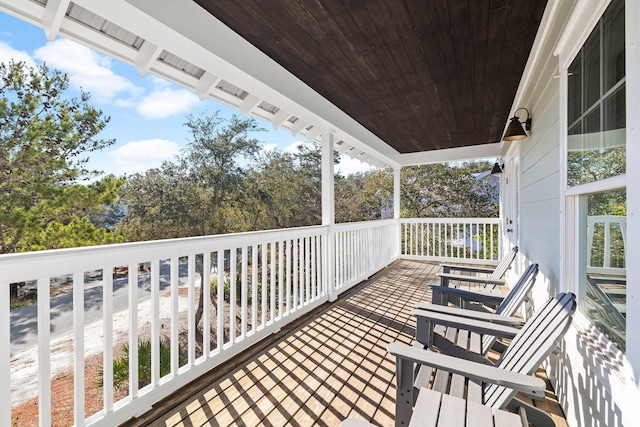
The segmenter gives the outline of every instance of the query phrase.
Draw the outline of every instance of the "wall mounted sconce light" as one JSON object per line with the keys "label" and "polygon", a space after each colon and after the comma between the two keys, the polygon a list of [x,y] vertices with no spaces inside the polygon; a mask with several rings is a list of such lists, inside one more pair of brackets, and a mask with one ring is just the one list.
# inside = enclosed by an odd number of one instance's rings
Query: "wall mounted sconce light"
{"label": "wall mounted sconce light", "polygon": [[[511,118],[506,131],[502,139],[506,141],[511,141],[524,139],[528,137],[528,136],[525,130],[530,131],[531,129],[532,122],[529,111],[525,108],[520,108],[515,111],[513,118]],[[521,122],[517,114],[521,110],[526,111],[527,117],[525,121]],[[526,126],[523,128],[522,123]]]}
{"label": "wall mounted sconce light", "polygon": [[503,173],[503,169],[504,165],[501,166],[498,161],[496,161],[492,169],[490,174],[493,175],[498,175]]}

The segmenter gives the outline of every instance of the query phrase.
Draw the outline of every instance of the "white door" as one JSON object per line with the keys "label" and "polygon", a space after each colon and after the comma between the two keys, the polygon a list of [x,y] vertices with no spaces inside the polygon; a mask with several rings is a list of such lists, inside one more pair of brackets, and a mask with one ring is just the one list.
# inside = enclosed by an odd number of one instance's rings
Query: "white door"
{"label": "white door", "polygon": [[514,246],[518,245],[518,227],[519,219],[518,208],[519,204],[518,191],[519,163],[517,154],[506,159],[503,175],[502,186],[504,212],[504,220],[502,224],[503,230],[503,244],[502,249],[504,254]]}

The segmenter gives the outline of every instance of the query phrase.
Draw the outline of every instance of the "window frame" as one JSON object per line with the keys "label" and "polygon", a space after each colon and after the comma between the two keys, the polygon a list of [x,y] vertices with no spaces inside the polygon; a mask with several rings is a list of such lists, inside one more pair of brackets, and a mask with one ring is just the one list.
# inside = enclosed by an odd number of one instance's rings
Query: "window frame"
{"label": "window frame", "polygon": [[[627,183],[627,173],[624,174],[570,187],[568,183],[568,144],[569,128],[576,122],[568,123],[569,94],[568,71],[574,60],[585,45],[588,38],[599,23],[612,0],[595,0],[597,1],[577,5],[562,35],[554,53],[559,57],[559,85],[560,121],[559,130],[561,216],[561,245],[560,252],[563,258],[561,262],[561,276],[564,280],[565,290],[576,293],[579,305],[584,304],[585,288],[580,282],[583,273],[586,273],[586,258],[580,256],[580,248],[586,244],[586,225],[579,219],[586,218],[586,196],[590,194],[628,188]],[[623,84],[626,85],[627,77],[625,72],[625,76],[604,94],[595,105],[602,105],[604,99]],[[590,324],[594,323],[578,310],[579,315]],[[616,349],[618,348],[603,335],[603,339]],[[629,98],[625,102],[628,116]],[[625,15],[628,13],[625,5]],[[626,147],[629,141],[627,137]],[[583,115],[588,113],[584,110]]]}

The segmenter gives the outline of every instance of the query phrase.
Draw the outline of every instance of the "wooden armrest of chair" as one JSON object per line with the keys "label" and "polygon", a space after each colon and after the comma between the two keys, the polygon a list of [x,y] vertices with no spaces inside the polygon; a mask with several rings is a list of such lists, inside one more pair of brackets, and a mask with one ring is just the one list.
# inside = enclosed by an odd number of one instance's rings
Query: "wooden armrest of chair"
{"label": "wooden armrest of chair", "polygon": [[462,275],[447,273],[437,273],[436,276],[440,277],[442,286],[447,286],[444,282],[448,283],[448,282],[453,280],[474,283],[486,284],[503,285],[506,283],[504,279],[495,279],[472,276],[466,275]]}
{"label": "wooden armrest of chair", "polygon": [[545,382],[541,379],[534,376],[526,375],[509,371],[495,367],[461,359],[446,355],[413,347],[402,343],[390,343],[387,348],[388,352],[402,360],[423,365],[461,375],[472,380],[495,384],[515,390],[529,397],[539,400],[545,399]]}
{"label": "wooden armrest of chair", "polygon": [[481,273],[492,274],[495,270],[487,268],[474,266],[468,266],[456,264],[449,264],[443,263],[445,264],[440,264],[441,269],[442,267],[442,272],[446,273],[450,273],[452,271],[460,271],[477,273]]}
{"label": "wooden armrest of chair", "polygon": [[[468,303],[471,302],[475,302],[484,304],[488,306],[498,306],[503,300],[505,295],[497,295],[489,293],[484,293],[480,290],[474,291],[456,288],[452,288],[447,286],[439,286],[431,285],[430,288],[432,289],[433,299],[434,303],[437,299],[441,300],[443,295],[450,297],[455,297],[462,302]],[[460,304],[461,307],[464,304]]]}
{"label": "wooden armrest of chair", "polygon": [[441,325],[449,327],[453,327],[481,334],[489,334],[497,337],[512,338],[521,330],[510,326],[498,323],[493,323],[476,319],[441,313],[433,311],[414,309],[411,314],[418,318],[418,321],[428,321],[435,325]]}
{"label": "wooden armrest of chair", "polygon": [[479,320],[487,322],[496,323],[514,327],[520,327],[522,324],[522,320],[518,318],[514,317],[482,312],[473,310],[469,310],[456,307],[443,306],[424,302],[418,302],[415,308],[424,311],[428,311],[457,316],[467,318]]}

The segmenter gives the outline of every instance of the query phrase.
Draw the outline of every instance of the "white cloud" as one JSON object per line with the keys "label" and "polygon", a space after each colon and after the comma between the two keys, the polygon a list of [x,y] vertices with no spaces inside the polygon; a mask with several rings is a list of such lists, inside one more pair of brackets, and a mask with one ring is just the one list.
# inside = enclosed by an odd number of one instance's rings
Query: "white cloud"
{"label": "white cloud", "polygon": [[288,153],[295,154],[299,153],[299,149],[301,146],[305,146],[309,148],[313,148],[313,145],[307,141],[297,141],[288,146],[283,148],[282,151]]}
{"label": "white cloud", "polygon": [[198,96],[194,93],[190,91],[182,89],[173,89],[162,86],[143,98],[136,108],[137,112],[145,118],[160,119],[169,117],[180,114],[186,113],[196,104],[200,102]]}
{"label": "white cloud", "polygon": [[263,151],[268,152],[276,151],[278,148],[277,144],[271,143],[269,144],[265,144],[262,148]]}
{"label": "white cloud", "polygon": [[88,48],[66,39],[58,39],[35,50],[34,57],[43,61],[50,67],[63,71],[68,74],[71,84],[92,94],[94,100],[104,103],[111,102],[117,97],[135,96],[141,93],[142,89],[126,78],[115,73],[111,69],[111,59]]}
{"label": "white cloud", "polygon": [[[367,163],[362,162],[358,159],[354,159],[346,155],[341,155],[339,164],[335,165],[334,170],[336,172],[346,176],[355,173],[368,171],[374,168]],[[302,146],[313,148],[313,145],[307,141],[297,141],[282,149],[282,151],[295,154],[299,152],[299,147]]]}
{"label": "white cloud", "polygon": [[13,59],[15,61],[23,61],[27,66],[32,67],[36,65],[31,56],[27,52],[14,49],[9,45],[5,43],[0,41],[0,62],[7,64]]}
{"label": "white cloud", "polygon": [[345,176],[355,173],[360,172],[364,172],[373,169],[373,167],[367,163],[361,162],[360,160],[351,158],[345,155],[341,155],[339,164],[335,166],[335,172],[340,173]]}
{"label": "white cloud", "polygon": [[152,168],[158,167],[166,160],[172,160],[180,151],[180,146],[174,142],[168,140],[158,139],[152,139],[150,140],[145,140],[129,142],[108,153],[118,170],[114,173],[118,174],[143,172]]}

